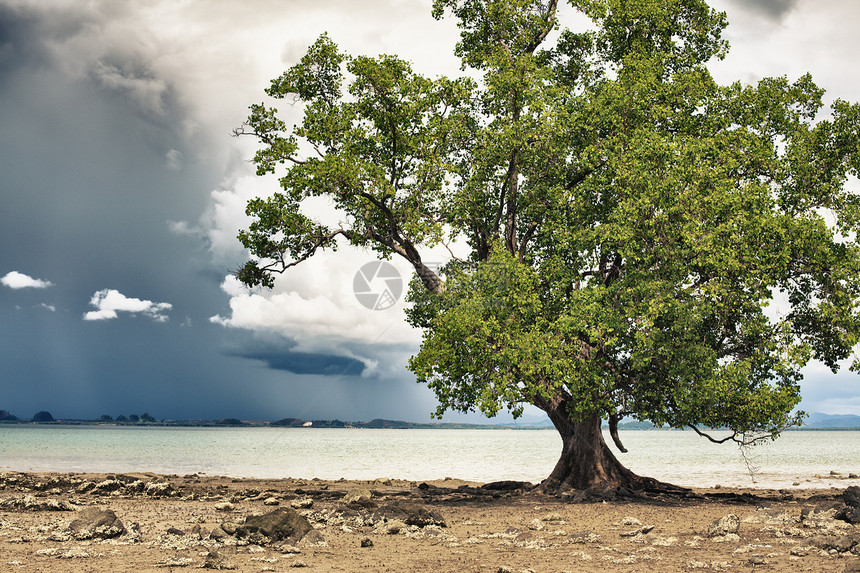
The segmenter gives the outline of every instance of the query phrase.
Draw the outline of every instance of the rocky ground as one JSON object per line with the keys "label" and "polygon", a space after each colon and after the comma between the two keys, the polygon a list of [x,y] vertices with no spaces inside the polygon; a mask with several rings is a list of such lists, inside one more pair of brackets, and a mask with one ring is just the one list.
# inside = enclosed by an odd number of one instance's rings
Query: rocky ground
{"label": "rocky ground", "polygon": [[370,482],[299,480],[240,480],[203,476],[44,474],[0,473],[0,570],[13,572],[148,571],[205,568],[255,572],[299,569],[310,571],[480,572],[485,573],[635,571],[747,570],[860,572],[860,488],[788,491],[756,490],[694,490],[685,495],[630,496],[630,492],[580,492],[566,497],[548,497],[529,492],[518,483],[480,484],[451,480],[421,483],[383,479]]}

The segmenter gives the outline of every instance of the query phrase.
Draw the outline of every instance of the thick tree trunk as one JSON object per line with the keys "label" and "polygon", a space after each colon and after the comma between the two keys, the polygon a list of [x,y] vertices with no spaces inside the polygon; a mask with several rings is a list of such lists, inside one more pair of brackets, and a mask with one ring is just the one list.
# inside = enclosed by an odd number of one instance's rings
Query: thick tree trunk
{"label": "thick tree trunk", "polygon": [[574,489],[586,489],[596,487],[616,487],[620,486],[634,488],[640,485],[643,479],[622,465],[609,448],[602,435],[600,415],[595,414],[583,421],[574,422],[565,413],[556,412],[549,416],[562,437],[562,450],[561,455],[553,471],[541,484],[540,488],[545,491],[552,492]]}
{"label": "thick tree trunk", "polygon": [[619,462],[604,440],[601,428],[601,417],[596,413],[588,416],[581,421],[573,421],[562,405],[547,409],[549,416],[562,438],[562,452],[557,464],[549,476],[540,484],[539,489],[547,493],[555,493],[573,489],[582,490],[592,488],[608,489],[621,487],[633,490],[651,489],[676,490],[683,489],[649,478],[638,476]]}

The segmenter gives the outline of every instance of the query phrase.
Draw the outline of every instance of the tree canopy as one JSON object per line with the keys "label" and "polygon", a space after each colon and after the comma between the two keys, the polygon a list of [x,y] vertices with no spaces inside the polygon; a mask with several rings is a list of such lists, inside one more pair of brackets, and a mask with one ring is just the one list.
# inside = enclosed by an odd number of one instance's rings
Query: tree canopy
{"label": "tree canopy", "polygon": [[[620,468],[599,434],[600,421],[626,416],[674,427],[726,427],[735,441],[771,434],[798,420],[800,369],[815,359],[836,371],[860,338],[860,261],[856,233],[860,219],[859,198],[845,187],[860,167],[860,106],[839,100],[824,110],[821,91],[809,76],[766,78],[753,85],[719,85],[706,64],[727,54],[726,17],[700,0],[573,0],[569,3],[594,24],[579,31],[562,27],[556,0],[435,0],[433,17],[456,16],[462,33],[456,48],[469,77],[427,79],[395,56],[348,57],[325,34],[266,91],[271,98],[299,98],[306,106],[302,124],[288,127],[270,105],[255,105],[240,132],[256,135],[262,145],[255,158],[259,175],[279,171],[281,191],[247,205],[254,222],[238,237],[254,257],[236,274],[248,285],[273,286],[274,275],[342,242],[407,259],[416,269],[408,320],[424,330],[423,345],[408,365],[439,397],[439,411],[478,409],[488,415],[532,404],[547,412],[566,444],[561,461],[547,483],[550,488],[630,481],[637,477]],[[330,228],[301,214],[302,200],[324,194],[344,216],[340,227]],[[437,272],[423,264],[421,248],[449,241],[469,252]],[[581,456],[585,447],[605,452],[594,461]]]}

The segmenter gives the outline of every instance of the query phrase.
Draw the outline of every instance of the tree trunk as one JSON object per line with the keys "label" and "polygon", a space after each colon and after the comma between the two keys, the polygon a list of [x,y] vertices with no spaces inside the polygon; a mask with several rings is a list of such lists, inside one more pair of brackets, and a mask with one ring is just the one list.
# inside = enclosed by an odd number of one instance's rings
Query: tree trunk
{"label": "tree trunk", "polygon": [[604,441],[601,429],[601,417],[597,414],[593,414],[583,421],[572,421],[566,413],[557,411],[549,414],[562,439],[562,452],[557,464],[549,476],[541,483],[540,488],[548,493],[572,489],[586,489],[596,487],[635,487],[642,479],[620,463]]}
{"label": "tree trunk", "polygon": [[573,421],[562,404],[548,411],[549,416],[562,438],[562,452],[557,464],[549,476],[540,484],[539,489],[546,493],[555,493],[573,489],[582,490],[591,488],[610,489],[621,487],[633,490],[649,489],[676,490],[683,489],[649,478],[638,476],[619,462],[604,440],[601,428],[601,416],[596,413],[588,416],[581,421]]}

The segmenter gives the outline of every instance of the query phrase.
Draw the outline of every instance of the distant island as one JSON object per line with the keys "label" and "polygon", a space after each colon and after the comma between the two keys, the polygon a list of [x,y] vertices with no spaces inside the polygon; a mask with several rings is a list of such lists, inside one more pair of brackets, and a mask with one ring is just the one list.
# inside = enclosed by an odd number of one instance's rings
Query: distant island
{"label": "distant island", "polygon": [[[235,418],[213,419],[189,419],[183,420],[157,419],[148,413],[112,416],[103,415],[95,419],[57,419],[48,411],[39,411],[28,419],[20,418],[5,410],[0,410],[0,424],[88,425],[138,426],[215,427],[263,427],[286,428],[336,428],[381,429],[518,429],[527,430],[552,429],[551,421],[547,420],[537,423],[513,423],[503,424],[489,423],[411,422],[398,420],[378,419],[367,421],[311,420],[289,417],[274,421],[246,420]],[[811,413],[803,426],[788,430],[860,430],[860,416]],[[670,428],[659,428],[648,422],[633,420],[619,423],[619,430],[667,430]]]}

